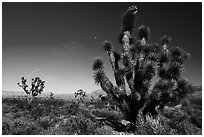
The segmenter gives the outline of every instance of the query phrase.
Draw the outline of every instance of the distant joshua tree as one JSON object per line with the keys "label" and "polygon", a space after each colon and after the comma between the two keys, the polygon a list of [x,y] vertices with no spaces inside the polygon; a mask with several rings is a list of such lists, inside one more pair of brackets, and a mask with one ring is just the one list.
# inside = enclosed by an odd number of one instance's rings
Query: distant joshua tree
{"label": "distant joshua tree", "polygon": [[44,85],[45,81],[43,81],[38,77],[37,77],[34,79],[32,79],[31,86],[31,87],[32,88],[28,89],[27,81],[23,76],[21,79],[21,83],[17,83],[18,86],[22,88],[23,88],[23,89],[30,99],[29,102],[32,102],[33,98],[37,96],[42,93],[45,86]]}
{"label": "distant joshua tree", "polygon": [[52,92],[50,92],[49,97],[49,99],[54,99],[54,93]]}
{"label": "distant joshua tree", "polygon": [[[95,58],[93,64],[92,68],[94,72],[95,83],[100,86],[115,103],[119,109],[123,112],[125,119],[129,121],[134,124],[137,120],[138,115],[140,111],[143,115],[150,114],[156,116],[158,112],[163,110],[164,106],[173,105],[174,102],[179,102],[190,93],[192,87],[190,83],[181,77],[181,73],[183,69],[184,61],[191,55],[179,47],[169,47],[171,39],[165,35],[161,38],[160,44],[154,43],[147,43],[150,37],[150,29],[142,24],[136,31],[135,28],[135,16],[137,12],[137,6],[131,6],[122,16],[122,25],[121,32],[118,38],[123,50],[122,53],[118,53],[113,47],[111,41],[104,41],[103,48],[109,57],[113,72],[115,77],[116,85],[111,82],[105,73],[102,59],[99,57]],[[128,88],[132,92],[129,94],[126,92]],[[156,80],[153,85],[153,79]],[[137,35],[135,36],[135,31]]]}
{"label": "distant joshua tree", "polygon": [[86,92],[81,89],[79,89],[79,91],[78,89],[76,93],[75,91],[75,99],[77,100],[78,104],[82,102],[84,102],[84,100],[86,96]]}

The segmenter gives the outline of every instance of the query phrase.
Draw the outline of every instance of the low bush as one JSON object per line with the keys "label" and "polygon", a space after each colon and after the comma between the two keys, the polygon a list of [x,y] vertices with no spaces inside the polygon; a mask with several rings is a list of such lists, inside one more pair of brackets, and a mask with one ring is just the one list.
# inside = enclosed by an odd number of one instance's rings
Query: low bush
{"label": "low bush", "polygon": [[78,113],[79,109],[79,104],[75,102],[72,102],[64,104],[63,109],[61,111],[62,114],[65,115],[76,115]]}
{"label": "low bush", "polygon": [[134,133],[134,134],[143,135],[173,135],[177,134],[176,130],[170,128],[167,124],[165,120],[166,119],[164,119],[160,116],[155,117],[155,118],[150,115],[147,115],[145,118],[141,115],[139,115],[136,125],[136,129]]}
{"label": "low bush", "polygon": [[48,116],[44,116],[46,117],[40,117],[38,121],[36,122],[38,123],[40,127],[44,128],[46,130],[52,126],[53,126],[53,122],[51,118]]}
{"label": "low bush", "polygon": [[98,135],[110,135],[114,134],[113,131],[114,131],[112,127],[104,125],[105,126],[100,127],[95,130],[95,134]]}
{"label": "low bush", "polygon": [[13,120],[11,120],[3,121],[4,125],[3,126],[3,134],[18,135],[35,135],[39,134],[39,133],[42,129],[41,127],[34,122],[33,121],[29,121],[27,118],[23,117],[19,118],[17,118]]}
{"label": "low bush", "polygon": [[3,121],[2,124],[2,134],[4,135],[8,135],[10,130],[10,127],[8,122]]}
{"label": "low bush", "polygon": [[83,114],[78,114],[74,116],[72,116],[64,117],[59,123],[54,126],[43,132],[41,132],[41,134],[50,135],[76,135],[74,134],[81,135],[92,135],[96,134],[95,131],[98,126],[99,128],[99,125],[97,125],[97,122],[93,122],[90,118],[86,118]]}
{"label": "low bush", "polygon": [[69,117],[66,119],[64,119],[64,121],[60,126],[63,130],[64,131],[67,133],[71,134],[86,135],[93,135],[94,133],[94,132],[98,126],[97,127],[97,123],[93,122],[90,118],[86,118],[83,114],[78,114],[75,116]]}

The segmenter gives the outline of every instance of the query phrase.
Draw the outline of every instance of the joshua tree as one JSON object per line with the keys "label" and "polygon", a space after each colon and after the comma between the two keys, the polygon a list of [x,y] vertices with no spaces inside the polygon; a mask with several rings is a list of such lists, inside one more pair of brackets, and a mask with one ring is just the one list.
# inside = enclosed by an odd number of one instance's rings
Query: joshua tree
{"label": "joshua tree", "polygon": [[77,101],[79,105],[80,102],[84,102],[84,100],[86,96],[86,92],[81,89],[79,89],[79,91],[78,89],[76,93],[75,91],[75,98]]}
{"label": "joshua tree", "polygon": [[[95,58],[93,64],[92,68],[94,72],[95,83],[100,85],[103,90],[113,99],[119,109],[123,112],[125,119],[133,123],[133,124],[137,121],[137,117],[140,111],[144,116],[148,113],[154,116],[158,115],[158,110],[163,110],[164,106],[172,105],[173,102],[179,102],[183,98],[187,96],[191,91],[191,85],[188,81],[181,77],[181,73],[183,69],[184,61],[191,55],[179,47],[169,47],[171,39],[165,35],[161,39],[160,44],[154,43],[148,43],[150,36],[150,29],[142,24],[136,31],[135,28],[135,16],[137,12],[137,6],[131,6],[122,16],[122,25],[121,32],[119,36],[119,42],[122,46],[123,51],[119,54],[113,47],[111,41],[104,41],[103,48],[108,55],[110,60],[115,79],[116,85],[113,84],[106,75],[104,70],[103,61],[100,57]],[[130,90],[131,92],[129,95],[126,90]]]}
{"label": "joshua tree", "polygon": [[52,92],[50,92],[49,96],[50,97],[48,98],[53,100],[54,98],[54,93]]}
{"label": "joshua tree", "polygon": [[17,83],[18,86],[22,88],[23,88],[23,89],[25,92],[30,98],[29,102],[31,102],[33,98],[37,96],[42,93],[43,90],[45,86],[44,85],[45,81],[43,81],[38,77],[37,77],[34,79],[32,79],[31,86],[30,90],[28,90],[28,85],[26,84],[27,80],[23,77],[21,79],[21,84],[19,83]]}

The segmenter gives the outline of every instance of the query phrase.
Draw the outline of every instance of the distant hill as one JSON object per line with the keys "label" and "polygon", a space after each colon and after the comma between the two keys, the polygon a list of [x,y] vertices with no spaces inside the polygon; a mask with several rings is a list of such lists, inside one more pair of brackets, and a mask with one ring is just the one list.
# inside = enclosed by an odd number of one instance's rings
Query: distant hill
{"label": "distant hill", "polygon": [[105,91],[101,90],[95,90],[97,91],[93,91],[92,93],[88,93],[91,95],[99,97],[97,96],[101,95],[107,95]]}
{"label": "distant hill", "polygon": [[[24,96],[26,95],[25,92],[19,91],[2,91],[2,98],[16,98],[20,96]],[[54,93],[54,97],[65,100],[73,100],[75,97],[74,92],[73,94],[71,93]],[[102,90],[96,90],[96,91],[89,93],[86,94],[87,96],[86,100],[90,100],[93,96],[94,99],[97,99],[100,94],[105,95],[107,94]],[[49,97],[50,93],[51,92],[41,92],[43,93],[38,96],[39,97]]]}
{"label": "distant hill", "polygon": [[[193,88],[194,92],[193,94],[188,97],[188,98],[191,102],[197,104],[201,104],[202,106],[202,86],[194,86]],[[16,91],[2,91],[2,97],[5,98],[11,98],[21,96],[27,95],[25,93],[21,91],[22,92]],[[86,94],[87,96],[86,100],[90,100],[91,98],[98,99],[99,97],[99,95],[108,95],[102,90],[97,90]],[[76,97],[74,97],[74,93],[72,94],[68,93],[70,94],[63,93],[63,94],[58,93],[54,93],[54,95],[57,99],[58,98],[65,100],[72,100]],[[44,92],[38,97],[48,97],[50,93],[51,92]]]}
{"label": "distant hill", "polygon": [[24,96],[26,94],[24,92],[16,91],[2,91],[2,98],[11,98],[20,96]]}

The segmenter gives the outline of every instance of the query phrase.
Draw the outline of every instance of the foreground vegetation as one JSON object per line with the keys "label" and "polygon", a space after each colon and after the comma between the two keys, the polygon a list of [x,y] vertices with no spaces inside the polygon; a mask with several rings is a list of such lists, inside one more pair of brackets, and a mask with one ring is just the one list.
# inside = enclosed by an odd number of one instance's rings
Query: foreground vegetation
{"label": "foreground vegetation", "polygon": [[2,111],[2,134],[5,135],[75,135],[73,134],[82,135],[108,135],[127,134],[149,135],[156,134],[154,135],[163,134],[163,135],[170,134],[202,134],[202,106],[193,104],[184,101],[182,108],[165,108],[165,111],[160,114],[163,114],[153,118],[150,114],[143,118],[142,114],[138,116],[137,123],[136,122],[137,128],[132,131],[130,122],[124,120],[124,117],[120,110],[116,109],[112,106],[107,106],[107,102],[103,102],[98,99],[78,103],[77,100],[68,101],[57,99],[52,96],[47,98],[37,98],[31,103],[28,102],[26,98],[21,97],[17,98],[3,98]]}

